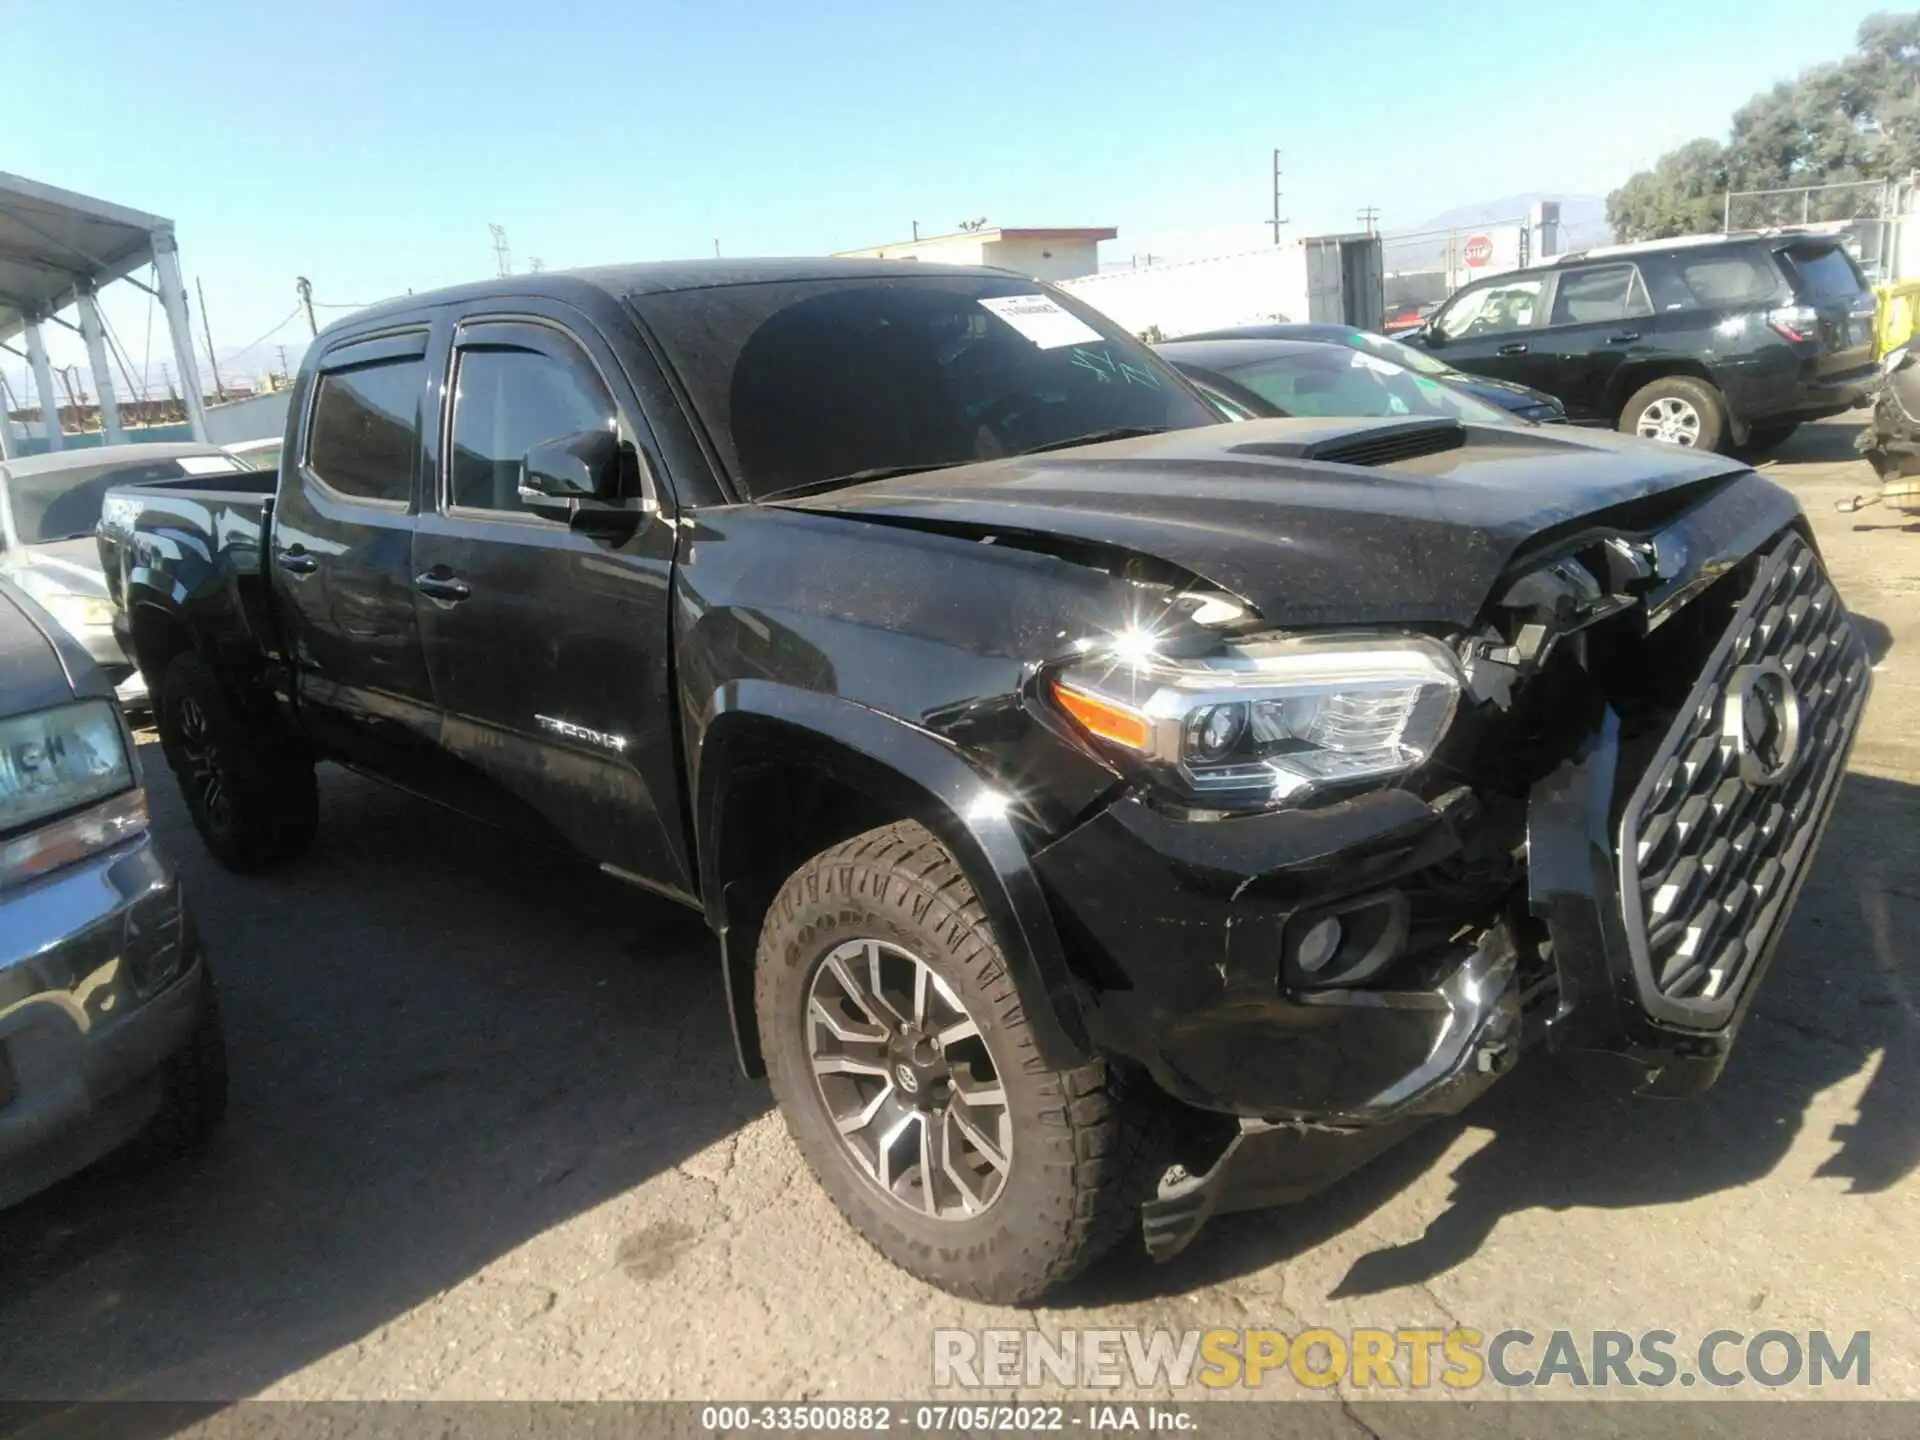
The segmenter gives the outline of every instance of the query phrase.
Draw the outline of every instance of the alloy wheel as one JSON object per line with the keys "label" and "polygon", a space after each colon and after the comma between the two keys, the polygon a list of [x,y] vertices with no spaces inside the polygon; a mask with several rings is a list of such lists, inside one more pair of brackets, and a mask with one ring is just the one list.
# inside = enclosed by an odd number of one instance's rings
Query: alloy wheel
{"label": "alloy wheel", "polygon": [[185,767],[187,780],[198,796],[202,810],[209,822],[222,827],[228,819],[230,805],[225,783],[219,746],[212,738],[211,729],[204,711],[195,698],[188,696],[181,699],[176,712],[178,725],[180,755]]}
{"label": "alloy wheel", "polygon": [[1698,410],[1689,402],[1676,396],[1666,396],[1653,401],[1642,410],[1636,422],[1636,435],[1685,447],[1697,446],[1702,421]]}
{"label": "alloy wheel", "polygon": [[981,1214],[1001,1196],[1012,1162],[1012,1127],[1006,1091],[980,1027],[949,985],[921,959],[896,944],[858,938],[838,945],[818,964],[809,986],[805,1021],[809,1059],[818,1092],[846,1150],[863,1174],[896,1201],[931,1219],[964,1220]]}

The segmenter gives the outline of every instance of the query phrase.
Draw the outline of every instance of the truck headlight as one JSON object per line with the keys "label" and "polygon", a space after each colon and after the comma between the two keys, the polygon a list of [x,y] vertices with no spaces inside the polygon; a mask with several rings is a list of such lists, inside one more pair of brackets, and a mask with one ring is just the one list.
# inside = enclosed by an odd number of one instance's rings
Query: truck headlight
{"label": "truck headlight", "polygon": [[1053,675],[1054,701],[1087,733],[1175,773],[1195,796],[1226,807],[1287,801],[1331,785],[1385,778],[1410,771],[1428,759],[1451,721],[1463,681],[1456,659],[1445,646],[1424,637],[1347,635],[1261,637],[1236,644],[1220,654],[1190,659],[1162,657],[1132,638],[1107,653],[1097,651]]}
{"label": "truck headlight", "polygon": [[108,701],[90,700],[0,720],[0,888],[117,845],[146,827],[146,810],[117,711]]}
{"label": "truck headlight", "polygon": [[27,567],[13,577],[20,588],[44,608],[63,629],[76,636],[84,629],[111,626],[114,618],[114,606],[108,597],[77,593],[66,589],[60,576]]}

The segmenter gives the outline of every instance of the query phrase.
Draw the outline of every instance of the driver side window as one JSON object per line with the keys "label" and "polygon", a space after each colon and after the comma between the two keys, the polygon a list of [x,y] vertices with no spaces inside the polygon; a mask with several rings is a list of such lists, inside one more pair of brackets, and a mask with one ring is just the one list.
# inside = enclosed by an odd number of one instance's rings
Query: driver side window
{"label": "driver side window", "polygon": [[588,429],[610,429],[615,423],[615,405],[584,356],[568,364],[548,354],[526,349],[486,345],[462,349],[458,364],[447,499],[453,508],[513,512],[525,509],[518,493],[521,459],[533,445]]}
{"label": "driver side window", "polygon": [[1504,333],[1530,328],[1534,323],[1544,283],[1540,278],[1494,283],[1461,295],[1443,311],[1436,323],[1439,333],[1449,341]]}

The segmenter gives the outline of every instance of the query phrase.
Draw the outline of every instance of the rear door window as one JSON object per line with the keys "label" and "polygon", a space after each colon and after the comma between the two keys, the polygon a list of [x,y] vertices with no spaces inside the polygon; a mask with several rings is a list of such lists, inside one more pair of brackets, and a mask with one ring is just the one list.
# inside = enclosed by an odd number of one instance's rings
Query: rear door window
{"label": "rear door window", "polygon": [[1553,325],[1572,325],[1613,321],[1652,314],[1652,305],[1637,267],[1631,263],[1601,266],[1568,272],[1559,278],[1549,323]]}
{"label": "rear door window", "polygon": [[323,374],[318,383],[307,443],[306,465],[327,488],[349,499],[406,506],[412,499],[415,457],[418,449],[418,413],[426,376],[425,357],[409,357],[375,362]]}
{"label": "rear door window", "polygon": [[1835,244],[1814,246],[1798,245],[1787,248],[1781,254],[1793,274],[1800,297],[1810,302],[1853,298],[1869,287],[1845,250]]}

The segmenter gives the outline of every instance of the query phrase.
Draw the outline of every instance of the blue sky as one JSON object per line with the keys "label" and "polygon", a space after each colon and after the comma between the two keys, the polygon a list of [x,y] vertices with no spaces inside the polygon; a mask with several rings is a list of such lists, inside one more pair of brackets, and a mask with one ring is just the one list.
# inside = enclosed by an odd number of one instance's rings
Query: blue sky
{"label": "blue sky", "polygon": [[[0,92],[0,168],[176,219],[187,277],[202,276],[219,349],[245,346],[294,307],[294,276],[309,275],[321,302],[360,303],[492,273],[489,222],[506,226],[517,264],[537,255],[549,266],[712,254],[816,253],[945,230],[971,216],[1009,225],[1118,225],[1105,256],[1218,251],[1264,235],[1271,147],[1282,145],[1293,234],[1351,227],[1359,205],[1380,205],[1385,227],[1410,225],[1453,205],[1529,191],[1604,193],[1676,142],[1725,131],[1732,110],[1762,87],[1845,52],[1870,5],[1843,0],[1619,0],[1527,5],[1268,0],[1265,4],[902,3],[748,0],[622,5],[596,0],[336,0],[313,6],[226,0],[0,0],[9,73]],[[147,326],[146,298],[123,286],[109,293],[109,315],[138,362]],[[243,372],[273,362],[270,342],[229,365]],[[272,341],[305,340],[298,322]]]}

